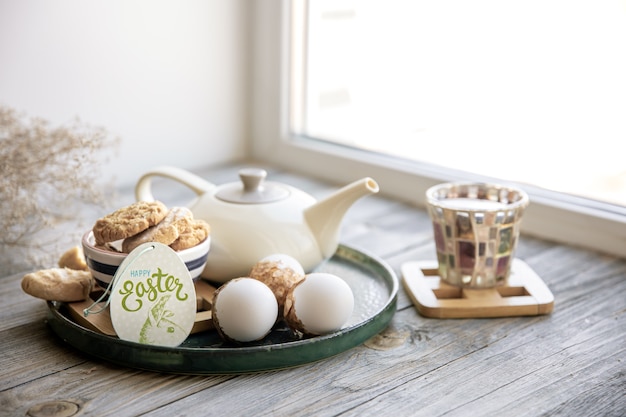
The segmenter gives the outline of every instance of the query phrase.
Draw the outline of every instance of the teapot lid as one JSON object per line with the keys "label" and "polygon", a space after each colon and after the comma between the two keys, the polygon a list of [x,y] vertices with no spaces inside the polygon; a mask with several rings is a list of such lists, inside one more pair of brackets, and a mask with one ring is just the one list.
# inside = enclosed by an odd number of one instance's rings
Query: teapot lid
{"label": "teapot lid", "polygon": [[246,168],[239,171],[240,182],[223,185],[215,195],[219,199],[230,203],[247,204],[257,204],[275,202],[285,199],[290,196],[290,191],[285,187],[277,183],[263,182],[268,173],[264,169]]}

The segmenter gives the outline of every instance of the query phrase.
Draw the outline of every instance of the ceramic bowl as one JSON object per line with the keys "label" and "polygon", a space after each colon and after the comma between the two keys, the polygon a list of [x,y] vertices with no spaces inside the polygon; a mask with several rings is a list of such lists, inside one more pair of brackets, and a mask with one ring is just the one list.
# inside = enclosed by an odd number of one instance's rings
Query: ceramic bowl
{"label": "ceramic bowl", "polygon": [[[113,278],[119,266],[126,259],[127,254],[102,249],[95,247],[95,240],[92,231],[88,231],[83,235],[82,244],[85,259],[88,266],[99,285],[106,288]],[[206,240],[195,246],[187,249],[176,252],[187,267],[193,280],[199,278],[206,264],[210,246],[211,237],[209,236]]]}

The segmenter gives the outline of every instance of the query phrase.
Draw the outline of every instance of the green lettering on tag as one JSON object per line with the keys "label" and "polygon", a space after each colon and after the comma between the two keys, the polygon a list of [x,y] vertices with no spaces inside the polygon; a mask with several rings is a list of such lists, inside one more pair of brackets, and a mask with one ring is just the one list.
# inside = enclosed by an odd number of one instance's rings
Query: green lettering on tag
{"label": "green lettering on tag", "polygon": [[156,242],[148,242],[134,249],[120,266],[115,277],[115,285],[112,291],[110,304],[112,325],[121,339],[146,344],[174,347],[180,345],[188,336],[195,321],[196,311],[196,298],[194,284],[187,268],[176,252],[167,246]]}

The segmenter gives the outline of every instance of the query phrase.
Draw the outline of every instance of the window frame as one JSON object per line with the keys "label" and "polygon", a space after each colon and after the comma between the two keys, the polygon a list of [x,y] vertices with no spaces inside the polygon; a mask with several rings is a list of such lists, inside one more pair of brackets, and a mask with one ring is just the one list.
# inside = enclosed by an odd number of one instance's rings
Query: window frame
{"label": "window frame", "polygon": [[[366,176],[373,177],[379,184],[384,195],[421,207],[425,206],[425,191],[429,186],[448,181],[493,181],[492,179],[432,165],[422,164],[352,148],[313,138],[295,136],[290,133],[289,106],[294,94],[290,89],[290,74],[292,67],[290,33],[292,13],[302,12],[298,8],[307,6],[304,0],[266,0],[262,2],[253,2],[251,17],[251,107],[250,154],[255,159],[320,179],[344,183]],[[522,233],[551,241],[590,249],[626,259],[626,207],[602,203],[548,191],[526,185],[521,185],[529,194],[531,202],[522,222]]]}

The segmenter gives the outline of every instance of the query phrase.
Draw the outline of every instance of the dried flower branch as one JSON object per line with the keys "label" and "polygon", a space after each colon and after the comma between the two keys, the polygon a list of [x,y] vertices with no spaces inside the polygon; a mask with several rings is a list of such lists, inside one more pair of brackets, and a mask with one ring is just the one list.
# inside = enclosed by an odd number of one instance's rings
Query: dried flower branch
{"label": "dried flower branch", "polygon": [[27,118],[11,108],[0,105],[0,260],[4,274],[16,272],[21,268],[48,267],[52,259],[58,258],[60,251],[68,248],[60,245],[77,244],[76,237],[83,230],[76,230],[76,234],[64,230],[62,235],[53,232],[56,227],[67,222],[79,223],[86,213],[85,207],[106,205],[108,193],[112,192],[113,186],[103,184],[99,167],[104,160],[102,150],[116,146],[120,138],[112,138],[104,128],[89,126],[76,119],[66,126],[52,127],[49,122],[41,118]]}

